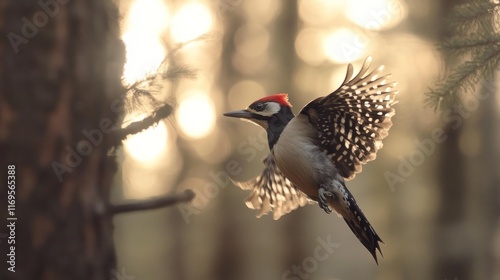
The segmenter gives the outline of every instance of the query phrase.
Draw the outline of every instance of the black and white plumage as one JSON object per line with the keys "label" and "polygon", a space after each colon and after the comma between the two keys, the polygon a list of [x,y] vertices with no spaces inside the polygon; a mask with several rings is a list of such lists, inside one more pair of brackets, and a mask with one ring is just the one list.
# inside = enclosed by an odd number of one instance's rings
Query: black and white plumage
{"label": "black and white plumage", "polygon": [[356,173],[361,172],[361,165],[376,158],[376,153],[382,146],[381,140],[388,135],[388,131],[392,124],[391,118],[394,114],[396,84],[387,82],[388,75],[379,76],[383,66],[369,72],[371,58],[367,58],[358,74],[353,77],[353,65],[348,66],[346,78],[340,87],[329,95],[315,99],[305,106],[296,117],[293,113],[286,94],[277,94],[260,99],[251,104],[247,109],[223,114],[227,116],[250,120],[266,129],[271,152],[264,161],[265,168],[261,175],[254,179],[246,182],[234,182],[241,187],[252,191],[246,204],[251,208],[259,210],[258,217],[273,210],[275,219],[301,206],[314,201],[329,214],[333,210],[343,217],[349,227],[361,242],[370,252],[377,262],[376,250],[380,250],[379,244],[381,240],[357,204],[354,198],[345,185],[345,180],[353,179]]}
{"label": "black and white plumage", "polygon": [[245,190],[250,190],[251,192],[246,200],[246,204],[249,208],[259,210],[257,217],[259,217],[273,211],[273,217],[276,221],[278,219],[283,215],[288,213],[299,207],[313,202],[292,183],[288,180],[278,168],[272,155],[270,153],[263,161],[265,167],[262,174],[251,180],[244,182],[233,182]]}

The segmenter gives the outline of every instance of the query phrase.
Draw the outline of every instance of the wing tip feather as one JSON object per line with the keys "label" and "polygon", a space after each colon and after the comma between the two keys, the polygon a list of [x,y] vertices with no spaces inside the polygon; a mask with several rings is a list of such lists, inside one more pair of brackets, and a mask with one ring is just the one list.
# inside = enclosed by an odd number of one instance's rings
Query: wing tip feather
{"label": "wing tip feather", "polygon": [[303,193],[282,174],[278,168],[270,153],[263,161],[265,167],[263,172],[258,176],[250,180],[241,182],[231,179],[234,184],[244,190],[250,190],[251,192],[245,200],[246,207],[259,211],[256,213],[257,219],[273,211],[273,219],[277,220],[282,216],[294,210],[299,207],[306,205],[309,201],[306,195]]}

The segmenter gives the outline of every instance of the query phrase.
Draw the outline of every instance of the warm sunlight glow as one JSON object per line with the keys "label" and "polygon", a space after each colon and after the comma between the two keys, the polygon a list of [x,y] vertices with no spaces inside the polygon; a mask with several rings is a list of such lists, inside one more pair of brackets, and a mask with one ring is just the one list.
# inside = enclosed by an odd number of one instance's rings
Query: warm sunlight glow
{"label": "warm sunlight glow", "polygon": [[255,57],[260,55],[267,50],[270,40],[270,36],[266,29],[263,26],[254,24],[248,24],[239,28],[236,32],[234,39],[237,51],[243,54],[248,57]]}
{"label": "warm sunlight glow", "polygon": [[124,199],[143,199],[161,195],[171,192],[173,187],[177,184],[176,180],[184,165],[182,156],[179,153],[178,149],[175,148],[175,143],[169,143],[169,145],[163,154],[156,162],[144,164],[144,162],[139,162],[132,157],[126,157],[123,162],[122,171],[123,191]]}
{"label": "warm sunlight glow", "polygon": [[262,85],[252,80],[243,80],[238,82],[231,87],[229,91],[228,97],[228,101],[230,110],[238,110],[246,107],[258,98],[264,97],[266,94],[265,90]]}
{"label": "warm sunlight glow", "polygon": [[339,15],[345,10],[346,3],[350,0],[303,0],[299,1],[298,8],[299,15],[302,20],[308,24],[316,27],[321,26],[327,26],[338,19]]}
{"label": "warm sunlight glow", "polygon": [[206,33],[211,29],[213,22],[212,16],[207,6],[201,3],[197,2],[190,2],[181,7],[174,15],[172,19],[171,28],[171,32],[173,40],[177,42],[184,42],[193,39]]}
{"label": "warm sunlight glow", "polygon": [[303,28],[299,33],[295,41],[295,49],[299,57],[304,61],[311,65],[318,65],[325,61],[325,53],[323,52],[322,45],[323,36],[321,31],[317,29],[313,28]]}
{"label": "warm sunlight glow", "polygon": [[127,83],[130,84],[145,77],[147,74],[155,72],[159,66],[165,54],[164,49],[160,41],[155,39],[141,39],[141,36],[136,36],[133,34],[125,33],[122,38],[127,47],[126,62],[124,72],[124,78]]}
{"label": "warm sunlight glow", "polygon": [[372,30],[380,30],[393,27],[399,23],[405,16],[406,10],[398,0],[350,0],[348,5],[347,12],[348,17],[355,23],[364,28]]}
{"label": "warm sunlight glow", "polygon": [[161,39],[161,35],[167,24],[168,20],[168,12],[166,7],[161,0],[149,0],[145,1],[137,0],[132,5],[129,12],[125,26],[125,31],[122,37],[127,49],[125,69],[124,70],[124,78],[127,83],[132,83],[150,73],[155,71],[162,61],[165,55],[165,51]]}
{"label": "warm sunlight glow", "polygon": [[366,41],[361,34],[359,34],[349,29],[342,28],[335,31],[328,35],[326,35],[323,41],[323,50],[328,59],[333,62],[340,63],[345,63],[354,61],[360,59],[364,54],[366,46]]}
{"label": "warm sunlight glow", "polygon": [[[151,127],[137,134],[129,136],[124,142],[124,146],[127,153],[137,160],[146,163],[154,164],[157,160],[161,159],[164,152],[165,152],[167,145],[168,133],[165,122],[161,121],[156,125]],[[124,126],[134,121],[142,120],[146,115],[142,115],[132,118],[128,115],[125,119],[129,119]]]}
{"label": "warm sunlight glow", "polygon": [[182,132],[188,137],[197,139],[205,137],[214,129],[215,123],[215,111],[214,104],[206,94],[201,92],[194,92],[186,94],[186,97],[181,99],[176,114],[176,118],[180,127]]}

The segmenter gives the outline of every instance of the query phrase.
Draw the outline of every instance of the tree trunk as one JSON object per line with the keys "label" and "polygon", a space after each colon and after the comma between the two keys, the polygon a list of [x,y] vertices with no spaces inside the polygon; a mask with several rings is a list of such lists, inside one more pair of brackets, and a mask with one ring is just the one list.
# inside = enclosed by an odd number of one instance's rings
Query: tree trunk
{"label": "tree trunk", "polygon": [[[466,221],[466,178],[465,174],[466,168],[464,158],[459,146],[460,137],[463,133],[463,118],[453,107],[451,112],[441,112],[449,115],[444,124],[443,129],[446,140],[437,151],[439,157],[436,169],[438,205],[435,221],[435,235],[433,247],[434,248],[433,279],[470,279],[472,264],[471,254],[467,247],[459,244],[467,244],[465,231]],[[453,34],[452,28],[447,22],[451,9],[463,1],[456,2],[449,0],[442,0],[440,9],[442,22],[438,40],[443,41]],[[446,60],[447,65],[457,64],[453,56]],[[457,126],[456,121],[448,121],[451,120],[461,120],[461,124]]]}
{"label": "tree trunk", "polygon": [[[124,60],[124,47],[119,39],[117,10],[111,0],[48,0],[44,1],[10,0],[0,4],[0,28],[3,39],[0,43],[1,62],[0,67],[0,137],[1,223],[12,225],[7,232],[8,238],[1,240],[1,263],[6,264],[10,271],[1,266],[0,279],[58,279],[65,280],[112,279],[115,257],[112,235],[112,217],[106,213],[109,191],[116,168],[115,158],[106,155],[113,144],[111,131],[118,121],[124,89],[121,84],[121,77]],[[7,191],[13,191],[9,197],[9,206],[15,204],[8,213],[6,203]],[[7,264],[5,252],[9,252],[8,260],[14,260]],[[7,230],[3,224],[0,233]]]}
{"label": "tree trunk", "polygon": [[[493,258],[495,249],[494,238],[495,222],[498,216],[498,203],[499,199],[498,184],[499,180],[498,171],[498,150],[494,148],[499,139],[496,132],[498,115],[495,105],[495,94],[497,90],[493,77],[485,76],[475,93],[467,93],[475,96],[464,99],[462,103],[454,106],[453,113],[445,112],[441,113],[449,120],[444,129],[448,139],[440,148],[440,159],[438,168],[439,198],[439,205],[436,221],[435,258],[434,279],[492,279],[494,264]],[[463,150],[472,149],[469,144],[459,144],[473,134],[477,137],[478,155],[464,155]],[[464,1],[443,0],[441,8],[444,20],[449,19],[449,13],[455,5],[463,4]],[[449,29],[442,32],[442,39],[449,39],[453,34],[453,30]],[[446,62],[450,65],[457,62],[452,57]],[[475,100],[477,107],[471,105],[470,99]],[[489,28],[493,28],[493,22]]]}
{"label": "tree trunk", "polygon": [[477,133],[479,139],[477,155],[469,157],[468,161],[469,171],[468,186],[470,215],[469,216],[469,231],[474,242],[473,252],[474,266],[474,271],[471,279],[499,279],[500,274],[495,276],[495,268],[499,269],[495,257],[500,248],[495,240],[500,232],[496,232],[500,210],[500,193],[499,189],[500,183],[500,175],[498,171],[500,164],[500,150],[497,145],[500,140],[500,134],[498,128],[500,117],[498,110],[498,87],[495,81],[499,74],[495,73],[491,78],[486,76],[476,94],[479,98],[477,111],[470,124],[471,128],[469,133]]}

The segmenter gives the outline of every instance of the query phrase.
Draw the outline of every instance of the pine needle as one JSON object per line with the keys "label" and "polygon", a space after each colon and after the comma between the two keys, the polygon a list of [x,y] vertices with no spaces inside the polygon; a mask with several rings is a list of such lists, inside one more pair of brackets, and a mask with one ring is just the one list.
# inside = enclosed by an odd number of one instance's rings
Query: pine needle
{"label": "pine needle", "polygon": [[449,70],[449,74],[445,81],[437,84],[426,93],[426,106],[443,111],[459,105],[462,101],[463,94],[470,94],[475,90],[479,82],[482,77],[491,75],[500,67],[500,35],[497,33],[500,26],[498,18],[500,13],[500,1],[477,1],[457,6],[453,11],[449,21],[455,33],[453,37],[443,42],[440,47],[443,52],[460,63],[457,66]]}

